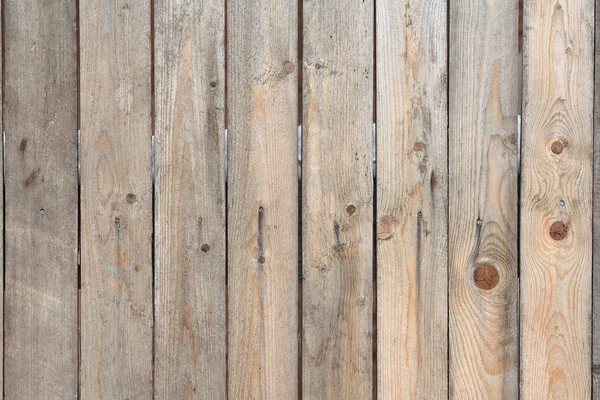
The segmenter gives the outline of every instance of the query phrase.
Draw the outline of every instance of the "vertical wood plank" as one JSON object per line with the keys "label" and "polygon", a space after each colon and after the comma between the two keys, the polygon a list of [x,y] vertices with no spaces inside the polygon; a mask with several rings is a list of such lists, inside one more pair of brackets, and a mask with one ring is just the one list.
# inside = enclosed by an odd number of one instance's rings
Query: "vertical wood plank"
{"label": "vertical wood plank", "polygon": [[593,290],[592,341],[592,398],[600,398],[600,0],[596,0],[595,7],[595,47],[594,62],[595,66],[594,71],[594,119],[593,158],[594,166],[593,177],[594,181],[593,185],[593,269]]}
{"label": "vertical wood plank", "polygon": [[224,120],[225,79],[224,60],[224,1],[157,0],[155,4],[156,147],[155,250],[156,261],[155,272],[155,396],[160,399],[225,399],[226,394],[225,225]]}
{"label": "vertical wood plank", "polygon": [[228,101],[229,109],[228,144],[229,171],[228,178],[229,357],[229,399],[297,399],[298,356],[297,328],[298,192],[297,159],[297,70],[297,0],[229,0],[228,5]]}
{"label": "vertical wood plank", "polygon": [[303,291],[303,396],[308,399],[370,398],[372,394],[372,365],[373,193],[372,152],[374,13],[372,0],[326,2],[304,1],[303,120]]}
{"label": "vertical wood plank", "polygon": [[525,399],[539,398],[586,399],[591,397],[591,348],[590,337],[592,258],[592,176],[593,96],[594,0],[530,0],[525,3],[524,28],[524,102],[521,195],[521,397]]}
{"label": "vertical wood plank", "polygon": [[518,370],[519,352],[518,323],[518,117],[521,108],[520,91],[520,61],[518,51],[519,0],[495,2],[479,0],[457,0],[450,3],[449,162],[449,268],[450,392],[457,398],[486,398],[495,399],[518,398]]}
{"label": "vertical wood plank", "polygon": [[378,399],[444,399],[448,397],[447,362],[447,189],[447,39],[446,34],[447,4],[444,0],[411,2],[383,0],[376,3],[377,28],[377,208],[378,382]]}
{"label": "vertical wood plank", "polygon": [[5,393],[7,398],[37,399],[46,398],[77,399],[77,218],[77,46],[76,1],[6,0],[4,6],[6,57],[5,115],[6,129],[6,280],[5,303]]}
{"label": "vertical wood plank", "polygon": [[81,258],[82,277],[81,320],[81,398],[149,398],[152,394],[152,227],[151,126],[151,44],[150,39],[151,1],[108,1],[80,0],[81,74]]}

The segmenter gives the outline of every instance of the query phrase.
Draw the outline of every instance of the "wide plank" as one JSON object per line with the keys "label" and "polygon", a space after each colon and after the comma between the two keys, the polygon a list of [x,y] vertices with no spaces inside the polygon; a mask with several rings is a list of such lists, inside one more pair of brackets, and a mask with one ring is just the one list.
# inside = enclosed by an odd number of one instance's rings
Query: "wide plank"
{"label": "wide plank", "polygon": [[228,201],[229,373],[229,399],[294,399],[298,398],[297,290],[298,234],[297,109],[298,102],[297,0],[229,0],[228,5]]}
{"label": "wide plank", "polygon": [[155,141],[156,160],[155,207],[155,396],[159,399],[226,399],[226,378],[225,219],[224,122],[225,75],[224,62],[224,1],[156,0],[155,5],[155,111],[156,118]]}
{"label": "wide plank", "polygon": [[521,257],[521,398],[586,399],[591,398],[591,350],[592,217],[593,129],[594,0],[530,0],[525,2],[524,25],[524,74],[520,252]]}
{"label": "wide plank", "polygon": [[5,28],[5,124],[6,134],[5,163],[6,281],[4,319],[4,395],[12,399],[77,399],[78,303],[78,274],[77,251],[78,235],[77,138],[77,48],[76,1],[7,0],[3,3]]}
{"label": "wide plank", "polygon": [[445,0],[409,2],[405,1],[383,0],[376,3],[377,31],[377,278],[378,399],[444,399],[448,397],[447,362],[447,203],[448,199],[447,172],[447,43],[446,22],[447,4]]}
{"label": "wide plank", "polygon": [[151,39],[151,1],[110,1],[80,0],[81,130],[81,368],[80,376],[81,398],[131,399],[152,398],[153,341],[152,270],[152,210]]}
{"label": "wide plank", "polygon": [[374,16],[373,0],[355,1],[342,0],[334,2],[303,1],[303,90],[302,249],[303,309],[302,322],[302,396],[307,399],[366,399],[371,397],[373,381],[372,340],[373,266],[373,169],[372,158]]}
{"label": "wide plank", "polygon": [[519,2],[515,0],[490,2],[479,0],[459,0],[450,2],[449,161],[449,290],[450,392],[457,398],[477,398],[500,399],[518,398],[519,339],[518,334],[518,144],[518,116],[521,110],[520,82],[521,74],[518,44]]}

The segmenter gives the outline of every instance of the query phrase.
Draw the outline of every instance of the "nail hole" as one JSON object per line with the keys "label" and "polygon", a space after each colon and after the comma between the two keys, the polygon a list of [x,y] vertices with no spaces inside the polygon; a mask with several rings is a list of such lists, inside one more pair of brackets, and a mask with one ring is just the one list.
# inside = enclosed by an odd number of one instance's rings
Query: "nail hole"
{"label": "nail hole", "polygon": [[264,264],[266,261],[265,257],[261,255],[260,257],[259,255],[258,261],[260,264]]}
{"label": "nail hole", "polygon": [[204,252],[208,252],[210,250],[210,246],[208,244],[204,244],[201,246],[201,250]]}

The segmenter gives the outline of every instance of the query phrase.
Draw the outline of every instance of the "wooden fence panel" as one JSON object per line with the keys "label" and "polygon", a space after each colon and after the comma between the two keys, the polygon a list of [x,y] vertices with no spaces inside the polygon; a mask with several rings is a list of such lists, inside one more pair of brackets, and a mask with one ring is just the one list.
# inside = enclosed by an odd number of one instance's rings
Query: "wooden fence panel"
{"label": "wooden fence panel", "polygon": [[378,387],[379,399],[444,399],[448,397],[447,340],[447,131],[447,71],[446,1],[400,2],[389,0],[377,2],[377,190],[377,257]]}
{"label": "wooden fence panel", "polygon": [[521,74],[518,50],[518,0],[491,2],[476,0],[458,0],[450,2],[449,161],[450,180],[449,193],[449,266],[450,392],[457,398],[518,398],[518,288],[518,118],[521,108],[520,83]]}
{"label": "wooden fence panel", "polygon": [[155,395],[160,399],[198,398],[203,399],[226,399],[226,354],[225,243],[224,103],[225,87],[224,52],[224,1],[158,0],[155,4],[155,82],[156,142],[155,255]]}
{"label": "wooden fence panel", "polygon": [[229,374],[229,399],[294,399],[298,397],[297,291],[298,235],[297,119],[298,89],[297,22],[297,0],[231,0],[228,4],[228,103],[229,107],[228,150],[229,169],[228,180]]}
{"label": "wooden fence panel", "polygon": [[560,1],[530,0],[525,3],[524,26],[524,102],[521,192],[521,394],[523,399],[548,398],[589,399],[591,395],[591,344],[592,210],[592,178],[594,9],[594,0],[572,0]]}
{"label": "wooden fence panel", "polygon": [[303,350],[303,395],[305,399],[339,398],[370,398],[372,393],[373,209],[372,138],[373,96],[373,54],[374,46],[373,1],[304,2],[303,121],[303,227]]}
{"label": "wooden fence panel", "polygon": [[102,398],[118,399],[149,398],[152,394],[152,344],[153,340],[152,273],[151,77],[151,1],[100,2],[92,0],[80,0],[81,72],[81,273],[82,285],[81,312],[81,399]]}
{"label": "wooden fence panel", "polygon": [[6,146],[6,204],[6,278],[4,326],[5,332],[5,393],[7,398],[27,399],[48,398],[77,399],[77,300],[78,274],[77,253],[78,199],[77,176],[77,44],[76,1],[6,0],[4,5],[6,64],[5,98]]}

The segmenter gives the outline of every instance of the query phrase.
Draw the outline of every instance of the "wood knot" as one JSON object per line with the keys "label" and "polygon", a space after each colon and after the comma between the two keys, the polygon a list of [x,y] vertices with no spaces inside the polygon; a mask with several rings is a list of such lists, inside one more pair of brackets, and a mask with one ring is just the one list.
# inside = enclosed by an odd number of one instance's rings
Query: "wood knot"
{"label": "wood knot", "polygon": [[560,221],[556,221],[550,226],[549,233],[550,235],[553,240],[558,241],[563,240],[567,235],[568,231],[568,227],[564,223]]}
{"label": "wood knot", "polygon": [[346,208],[346,211],[349,216],[351,216],[356,212],[356,208],[353,204],[349,204]]}
{"label": "wood knot", "polygon": [[206,253],[207,252],[210,250],[210,246],[208,244],[204,244],[201,246],[201,250]]}
{"label": "wood knot", "polygon": [[283,64],[283,69],[286,74],[291,74],[294,70],[295,66],[294,65],[291,61],[285,61]]}
{"label": "wood knot", "polygon": [[476,286],[480,289],[485,290],[490,290],[494,288],[498,285],[499,281],[499,274],[497,270],[494,266],[487,264],[482,264],[475,269],[473,278]]}
{"label": "wood knot", "polygon": [[377,239],[380,240],[387,240],[391,239],[394,235],[394,226],[393,222],[388,219],[383,218],[379,221],[377,229]]}
{"label": "wood knot", "polygon": [[562,153],[564,149],[564,143],[560,140],[555,140],[551,145],[551,149],[552,153],[557,154],[557,155]]}
{"label": "wood knot", "polygon": [[29,139],[25,138],[21,141],[20,147],[19,147],[21,152],[24,152],[28,144],[28,140]]}

